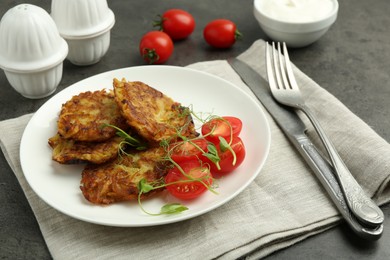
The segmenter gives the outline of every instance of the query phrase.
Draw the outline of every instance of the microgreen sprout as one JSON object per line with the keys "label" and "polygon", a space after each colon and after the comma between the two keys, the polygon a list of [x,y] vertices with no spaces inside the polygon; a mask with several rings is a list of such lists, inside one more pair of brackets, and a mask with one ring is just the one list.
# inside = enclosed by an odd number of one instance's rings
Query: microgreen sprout
{"label": "microgreen sprout", "polygon": [[125,131],[114,125],[108,124],[103,124],[102,127],[109,127],[113,128],[117,130],[116,135],[118,135],[120,137],[124,138],[124,140],[121,144],[120,147],[120,151],[124,153],[126,152],[121,148],[123,144],[126,144],[136,148],[138,150],[143,150],[147,149],[147,144],[132,136],[125,132]]}
{"label": "microgreen sprout", "polygon": [[154,184],[149,183],[143,178],[138,184],[138,191],[139,189],[138,197],[138,203],[140,207],[143,212],[149,215],[156,216],[167,214],[174,214],[182,212],[189,209],[187,207],[179,203],[169,203],[162,206],[159,213],[152,213],[147,211],[142,205],[141,199],[141,195],[149,192],[153,190],[162,188],[166,186],[165,184],[154,186],[152,185]]}
{"label": "microgreen sprout", "polygon": [[229,143],[227,143],[227,142],[223,137],[219,137],[220,143],[220,148],[222,152],[226,152],[224,151],[228,150],[232,153],[233,157],[232,165],[235,165],[236,163],[237,158],[236,154]]}
{"label": "microgreen sprout", "polygon": [[183,106],[179,106],[179,111],[180,109],[181,113],[179,113],[179,117],[187,117],[192,114],[191,113],[192,109],[189,107]]}
{"label": "microgreen sprout", "polygon": [[207,147],[209,152],[201,154],[206,157],[215,164],[218,170],[222,169],[221,168],[219,164],[220,158],[218,154],[217,148],[216,148],[214,144],[210,143],[209,143]]}

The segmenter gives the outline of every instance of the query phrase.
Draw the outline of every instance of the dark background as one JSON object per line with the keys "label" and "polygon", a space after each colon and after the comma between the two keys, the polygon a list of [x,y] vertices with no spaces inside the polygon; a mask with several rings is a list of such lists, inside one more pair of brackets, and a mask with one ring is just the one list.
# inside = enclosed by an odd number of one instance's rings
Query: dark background
{"label": "dark background", "polygon": [[[390,140],[389,106],[390,102],[390,30],[390,0],[339,0],[339,18],[326,35],[317,42],[305,48],[290,50],[290,58],[298,67],[320,85],[334,95],[385,139]],[[183,66],[196,62],[234,57],[246,50],[257,39],[267,39],[253,16],[253,0],[199,0],[195,1],[181,0],[137,0],[112,0],[107,2],[116,15],[116,23],[111,32],[111,46],[105,57],[97,64],[80,68],[65,60],[62,80],[56,92],[57,93],[68,86],[85,78],[109,70],[145,64],[139,55],[138,44],[143,34],[153,29],[152,22],[167,9],[180,8],[189,11],[196,19],[196,29],[189,39],[175,43],[174,54],[166,64],[171,65]],[[0,259],[49,259],[50,255],[30,207],[12,171],[1,153],[0,160]],[[358,239],[344,224],[269,256],[268,259],[390,259],[390,242],[389,227],[390,209],[388,205],[383,207],[386,219],[384,236],[378,241],[372,243]],[[26,99],[16,92],[9,84],[3,72],[0,72],[0,120],[12,118],[35,111],[51,97],[37,100]],[[216,50],[208,46],[203,39],[202,30],[210,20],[224,18],[234,21],[244,37],[231,48],[227,50]],[[4,15],[7,10],[21,3],[36,4],[50,13],[51,1],[27,0],[23,1],[0,0],[0,17]]]}

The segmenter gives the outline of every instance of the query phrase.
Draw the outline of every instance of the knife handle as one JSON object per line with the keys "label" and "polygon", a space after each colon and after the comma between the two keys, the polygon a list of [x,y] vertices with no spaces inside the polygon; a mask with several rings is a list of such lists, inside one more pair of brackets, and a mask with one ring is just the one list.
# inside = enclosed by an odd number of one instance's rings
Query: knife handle
{"label": "knife handle", "polygon": [[383,230],[383,224],[376,226],[365,226],[360,223],[352,213],[346,202],[346,200],[338,182],[334,174],[334,170],[330,164],[318,151],[306,135],[299,136],[295,136],[290,139],[306,161],[330,196],[331,199],[343,217],[351,228],[360,236],[369,240],[376,240],[381,237]]}

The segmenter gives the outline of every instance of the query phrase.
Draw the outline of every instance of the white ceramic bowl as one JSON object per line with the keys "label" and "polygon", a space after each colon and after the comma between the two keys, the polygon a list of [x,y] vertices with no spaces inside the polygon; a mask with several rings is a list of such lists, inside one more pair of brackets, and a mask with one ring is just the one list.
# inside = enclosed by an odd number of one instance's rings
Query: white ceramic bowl
{"label": "white ceramic bowl", "polygon": [[69,45],[69,53],[67,58],[74,64],[79,65],[89,65],[97,63],[107,53],[110,43],[110,31],[115,23],[115,18],[114,14],[109,8],[106,0],[53,0],[51,7],[51,16],[56,23],[61,36],[66,40]]}
{"label": "white ceramic bowl", "polygon": [[14,7],[7,11],[2,18],[0,24],[0,66],[5,72],[6,77],[13,88],[22,95],[28,98],[43,98],[53,93],[56,89],[62,77],[62,69],[63,61],[66,57],[68,53],[68,46],[66,42],[60,35],[54,22],[49,14],[43,8],[29,4],[22,4]]}
{"label": "white ceramic bowl", "polygon": [[[338,11],[338,0],[254,0],[254,15],[263,31],[274,41],[286,42],[289,47],[304,47],[316,41],[322,37],[336,20]],[[327,5],[323,7],[318,4]]]}

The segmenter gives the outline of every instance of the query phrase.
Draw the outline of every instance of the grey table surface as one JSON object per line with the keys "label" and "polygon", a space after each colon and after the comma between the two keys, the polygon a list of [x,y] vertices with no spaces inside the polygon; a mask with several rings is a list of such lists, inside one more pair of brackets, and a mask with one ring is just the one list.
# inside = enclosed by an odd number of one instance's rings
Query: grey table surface
{"label": "grey table surface", "polygon": [[[291,59],[299,68],[324,88],[334,95],[386,140],[390,140],[389,106],[390,102],[390,0],[339,0],[339,13],[337,21],[322,39],[308,47],[290,50]],[[175,43],[175,52],[166,64],[182,66],[197,62],[235,57],[247,49],[257,39],[267,39],[252,14],[253,0],[199,0],[195,1],[175,0],[158,1],[152,0],[113,0],[108,2],[116,17],[116,23],[111,35],[111,46],[106,56],[96,65],[84,67],[77,67],[65,60],[63,77],[56,93],[76,82],[90,76],[110,70],[144,64],[138,52],[138,43],[143,34],[153,29],[151,25],[156,16],[171,8],[179,8],[189,11],[195,17],[197,24],[195,31],[187,40]],[[0,160],[0,259],[50,259],[51,257],[32,211],[18,182],[2,154]],[[356,238],[344,222],[330,230],[305,240],[295,245],[270,255],[266,259],[390,259],[390,206],[386,204],[383,208],[386,217],[384,234],[379,241],[369,242]],[[243,40],[236,43],[233,48],[226,50],[216,50],[207,46],[202,37],[202,31],[207,22],[217,18],[226,18],[234,21],[244,36]],[[26,99],[13,90],[2,71],[0,74],[0,121],[36,111],[50,97],[36,100]],[[7,10],[21,3],[35,4],[50,12],[50,0],[1,0],[0,5],[0,17],[4,15]]]}

